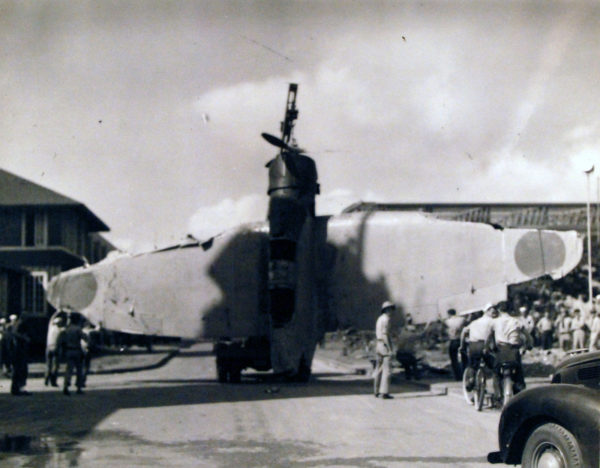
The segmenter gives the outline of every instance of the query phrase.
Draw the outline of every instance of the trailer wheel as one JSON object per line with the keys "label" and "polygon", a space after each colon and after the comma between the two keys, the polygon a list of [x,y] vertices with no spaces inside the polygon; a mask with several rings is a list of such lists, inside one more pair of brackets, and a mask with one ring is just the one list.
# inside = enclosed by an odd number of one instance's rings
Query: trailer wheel
{"label": "trailer wheel", "polygon": [[217,366],[217,374],[218,382],[221,383],[227,383],[228,379],[229,370],[229,366],[224,362],[220,359],[217,359],[216,368]]}
{"label": "trailer wheel", "polygon": [[241,381],[241,369],[238,365],[232,364],[229,367],[229,379],[230,383],[240,383]]}
{"label": "trailer wheel", "polygon": [[300,382],[305,383],[309,381],[311,374],[311,366],[305,362],[307,361],[306,360],[304,355],[302,355],[299,365],[298,370],[297,377],[297,381]]}

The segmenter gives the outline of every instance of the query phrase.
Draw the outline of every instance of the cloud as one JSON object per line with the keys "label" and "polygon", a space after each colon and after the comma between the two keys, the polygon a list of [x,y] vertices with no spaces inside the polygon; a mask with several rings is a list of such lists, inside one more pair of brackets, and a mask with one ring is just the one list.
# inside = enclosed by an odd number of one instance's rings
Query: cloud
{"label": "cloud", "polygon": [[267,195],[250,194],[237,199],[232,199],[228,198],[223,200],[216,205],[199,207],[191,217],[188,223],[189,233],[198,239],[205,240],[235,226],[245,223],[265,220],[267,215],[268,199]]}
{"label": "cloud", "polygon": [[0,147],[3,167],[84,202],[106,222],[124,245],[177,241],[188,229],[201,238],[240,222],[266,219],[267,172],[264,165],[277,151],[260,138],[261,131],[279,135],[288,83],[299,83],[298,105],[300,112],[295,131],[298,142],[317,162],[322,193],[317,202],[317,213],[335,213],[359,199],[389,202],[556,200],[582,199],[582,176],[577,167],[600,152],[598,114],[600,61],[594,59],[597,50],[599,6],[590,3],[545,5],[447,2],[406,5],[395,2],[316,2],[310,10],[303,2],[285,2],[282,8],[210,1],[173,8],[148,9],[136,4],[122,10],[105,3],[95,16],[85,8],[19,7],[0,19],[5,33],[1,81],[7,91],[0,99],[8,117],[1,125],[4,137]]}
{"label": "cloud", "polygon": [[142,241],[138,239],[121,237],[117,238],[113,238],[109,235],[104,234],[110,241],[119,251],[131,254],[135,254],[144,252],[148,252],[164,246],[165,245],[157,245],[153,243],[146,241]]}
{"label": "cloud", "polygon": [[[189,233],[198,239],[205,240],[226,230],[237,226],[241,224],[267,220],[268,205],[269,199],[266,195],[251,194],[235,199],[226,199],[214,205],[199,207],[189,220]],[[382,201],[374,192],[370,191],[359,194],[349,189],[337,189],[317,196],[316,205],[317,215],[326,215],[339,214],[343,209],[352,204],[361,201]]]}

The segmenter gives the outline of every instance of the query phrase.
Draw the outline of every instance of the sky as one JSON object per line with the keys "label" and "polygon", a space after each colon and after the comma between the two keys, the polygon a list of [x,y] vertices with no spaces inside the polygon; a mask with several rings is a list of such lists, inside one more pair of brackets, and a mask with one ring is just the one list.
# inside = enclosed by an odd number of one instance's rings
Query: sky
{"label": "sky", "polygon": [[[284,1],[13,1],[0,0],[0,167],[85,204],[112,229],[104,236],[124,251],[138,252],[179,242],[189,233],[203,240],[239,223],[265,220],[268,201],[266,164],[278,151],[259,136],[263,131],[278,135],[290,82],[298,83],[297,105],[300,111],[293,137],[317,162],[321,194],[317,200],[317,214],[335,214],[356,201],[399,202],[585,202],[589,177],[591,195],[596,195],[600,171],[600,2],[532,1]],[[596,172],[588,177],[583,172],[596,164]]]}

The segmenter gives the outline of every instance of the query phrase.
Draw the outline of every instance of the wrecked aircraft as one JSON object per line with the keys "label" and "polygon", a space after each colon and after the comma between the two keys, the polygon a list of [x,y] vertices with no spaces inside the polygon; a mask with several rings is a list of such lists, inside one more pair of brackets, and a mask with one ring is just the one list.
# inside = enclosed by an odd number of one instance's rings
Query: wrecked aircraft
{"label": "wrecked aircraft", "polygon": [[150,335],[173,336],[197,340],[214,339],[219,381],[237,382],[243,369],[272,370],[304,382],[308,379],[316,345],[326,331],[352,326],[358,329],[373,329],[382,301],[392,300],[418,324],[434,320],[451,308],[464,312],[479,310],[487,303],[506,300],[508,286],[545,275],[560,278],[579,264],[583,249],[582,239],[575,231],[563,232],[528,229],[501,229],[487,224],[441,220],[427,214],[380,211],[354,212],[331,216],[315,216],[315,198],[319,191],[315,162],[289,141],[298,112],[295,106],[297,85],[291,84],[280,138],[263,133],[263,137],[281,150],[269,164],[269,221],[243,225],[202,242],[194,241],[153,252],[115,258],[62,273],[50,281],[47,298],[54,307],[69,307],[84,314],[90,321],[111,330]]}

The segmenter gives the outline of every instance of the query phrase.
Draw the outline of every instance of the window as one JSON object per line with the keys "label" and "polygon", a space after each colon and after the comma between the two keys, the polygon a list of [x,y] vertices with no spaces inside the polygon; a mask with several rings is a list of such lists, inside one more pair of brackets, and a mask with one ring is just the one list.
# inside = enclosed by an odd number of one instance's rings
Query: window
{"label": "window", "polygon": [[47,221],[46,212],[42,210],[35,209],[25,211],[24,230],[24,234],[25,246],[29,247],[36,246],[47,246]]}
{"label": "window", "polygon": [[35,219],[33,211],[28,210],[25,214],[25,246],[34,246],[35,232]]}
{"label": "window", "polygon": [[10,209],[0,210],[0,245],[5,246],[21,246],[21,230],[22,218],[20,210]]}
{"label": "window", "polygon": [[30,313],[45,314],[46,308],[45,288],[47,284],[48,276],[47,272],[39,271],[35,271],[30,274],[31,275],[24,278],[24,300],[25,310]]}
{"label": "window", "polygon": [[62,245],[62,214],[59,212],[48,212],[48,245],[55,246]]}

